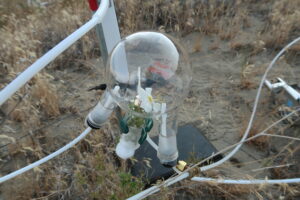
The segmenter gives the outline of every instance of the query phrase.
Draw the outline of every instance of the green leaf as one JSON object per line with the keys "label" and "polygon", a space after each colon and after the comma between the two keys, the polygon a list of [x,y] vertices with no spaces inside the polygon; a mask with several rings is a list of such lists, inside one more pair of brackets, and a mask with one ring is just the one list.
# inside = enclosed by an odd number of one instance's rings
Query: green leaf
{"label": "green leaf", "polygon": [[129,130],[127,123],[127,118],[122,118],[119,123],[120,129],[122,133],[126,134],[130,131]]}
{"label": "green leaf", "polygon": [[142,127],[141,136],[138,142],[140,145],[145,141],[147,137],[147,133],[144,127],[143,129]]}
{"label": "green leaf", "polygon": [[146,132],[150,132],[151,128],[152,130],[153,124],[153,120],[151,118],[147,118],[145,121],[145,130]]}

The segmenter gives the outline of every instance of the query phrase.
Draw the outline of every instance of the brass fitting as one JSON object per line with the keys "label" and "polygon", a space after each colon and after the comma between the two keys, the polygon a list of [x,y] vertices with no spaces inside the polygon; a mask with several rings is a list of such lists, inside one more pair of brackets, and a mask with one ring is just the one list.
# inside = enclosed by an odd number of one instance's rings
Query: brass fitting
{"label": "brass fitting", "polygon": [[177,169],[181,171],[184,171],[187,167],[187,163],[184,161],[180,160],[179,162],[178,160],[178,164],[176,166]]}

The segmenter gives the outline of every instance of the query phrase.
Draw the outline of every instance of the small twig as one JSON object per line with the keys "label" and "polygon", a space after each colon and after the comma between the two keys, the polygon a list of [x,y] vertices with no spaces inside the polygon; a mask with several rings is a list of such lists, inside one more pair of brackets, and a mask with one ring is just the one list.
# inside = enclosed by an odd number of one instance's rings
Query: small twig
{"label": "small twig", "polygon": [[288,164],[280,165],[268,167],[261,168],[250,170],[254,172],[263,170],[268,169],[278,168],[292,166],[290,165],[295,165],[290,163]]}
{"label": "small twig", "polygon": [[300,138],[293,137],[280,135],[270,134],[266,133],[262,133],[259,135],[264,136],[278,137],[281,138],[290,139],[300,141]]}
{"label": "small twig", "polygon": [[[300,108],[298,108],[298,109],[290,113],[272,124],[264,130],[256,135],[250,137],[244,140],[234,144],[227,147],[226,147],[213,155],[206,158],[194,165],[186,169],[186,170],[179,174],[168,179],[170,181],[181,175],[183,173],[184,173],[188,172],[202,164],[207,161],[218,155],[222,154],[240,144],[242,144],[254,139],[261,136],[270,129],[276,125],[294,114],[299,111],[300,111]],[[167,185],[166,181],[156,186],[159,188],[165,187],[166,183]],[[273,135],[267,135],[270,136],[275,136]],[[146,193],[145,196],[147,195]]]}

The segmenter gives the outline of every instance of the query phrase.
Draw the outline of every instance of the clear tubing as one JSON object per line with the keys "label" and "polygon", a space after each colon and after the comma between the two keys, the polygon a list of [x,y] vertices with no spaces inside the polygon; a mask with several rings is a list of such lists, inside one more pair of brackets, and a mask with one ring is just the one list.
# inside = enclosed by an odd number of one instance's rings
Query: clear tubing
{"label": "clear tubing", "polygon": [[239,144],[228,154],[222,159],[214,163],[200,168],[201,171],[205,171],[213,168],[218,166],[222,164],[231,158],[240,148],[248,136],[250,130],[252,126],[253,121],[256,113],[258,103],[261,93],[262,88],[265,81],[268,73],[275,63],[284,52],[289,48],[296,43],[300,41],[300,37],[298,37],[290,43],[283,48],[274,58],[266,70],[261,80],[258,90],[255,100],[253,110],[249,121],[248,126],[241,140],[240,139],[240,144]]}
{"label": "clear tubing", "polygon": [[15,177],[42,164],[59,155],[67,150],[72,147],[86,136],[92,129],[89,127],[84,131],[76,138],[72,141],[63,147],[54,152],[47,156],[29,165],[11,173],[0,178],[0,183],[2,183]]}
{"label": "clear tubing", "polygon": [[[239,149],[242,145],[243,143],[246,139],[248,135],[253,122],[257,107],[257,106],[261,92],[264,82],[269,71],[273,66],[275,63],[284,52],[293,45],[300,41],[300,37],[298,37],[282,49],[274,58],[266,70],[261,80],[258,90],[255,100],[253,109],[248,125],[247,129],[244,134],[243,138],[241,139],[239,143],[229,154],[219,161],[210,165],[205,166],[200,168],[201,171],[205,171],[218,166],[220,165],[232,157]],[[158,191],[159,191],[159,186],[154,186],[150,188],[141,192],[130,198],[128,198],[132,200],[139,199],[141,193],[142,194],[143,194],[142,198],[144,198]],[[294,178],[296,179],[287,179],[288,180],[297,181],[293,183],[299,183],[299,178]],[[158,189],[153,192],[155,188],[153,187],[158,187]],[[283,182],[286,179],[279,179]],[[149,189],[154,188],[151,190]],[[277,180],[272,180],[275,181]],[[135,197],[137,198],[132,198]]]}
{"label": "clear tubing", "polygon": [[[149,188],[127,199],[128,200],[140,200],[146,198],[147,196],[157,192],[161,189],[160,188],[159,186],[153,186]],[[189,173],[187,172],[185,172],[173,178],[169,178],[169,179],[165,181],[166,186],[170,186],[171,185],[188,177],[189,177]]]}
{"label": "clear tubing", "polygon": [[254,184],[281,184],[296,183],[300,183],[300,178],[282,179],[267,180],[269,179],[262,180],[260,179],[246,180],[242,179],[240,180],[222,179],[217,179],[201,177],[194,177],[190,180],[194,181],[203,182],[211,182],[223,184],[247,184],[245,185]]}
{"label": "clear tubing", "polygon": [[108,9],[109,4],[109,0],[102,0],[100,5],[98,9],[91,19],[85,24],[78,29],[66,38],[45,54],[30,66],[9,84],[5,88],[1,90],[0,95],[0,106],[9,98],[20,88],[27,82],[36,74],[52,61],[64,51],[89,31],[99,23],[102,21]]}

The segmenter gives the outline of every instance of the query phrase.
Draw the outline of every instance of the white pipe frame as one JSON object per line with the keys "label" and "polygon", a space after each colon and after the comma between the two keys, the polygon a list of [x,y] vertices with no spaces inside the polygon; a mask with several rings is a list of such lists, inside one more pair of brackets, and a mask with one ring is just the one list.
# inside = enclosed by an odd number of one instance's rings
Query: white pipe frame
{"label": "white pipe frame", "polygon": [[[25,84],[36,74],[79,39],[103,20],[109,6],[109,0],[102,0],[98,9],[91,19],[85,24],[62,41],[31,65],[14,80],[3,89],[0,91],[0,106],[16,92],[20,88]],[[255,115],[257,106],[263,85],[266,79],[266,77],[269,71],[282,54],[289,48],[296,43],[300,41],[300,37],[290,43],[281,50],[272,61],[262,77],[255,100],[252,114],[251,115],[247,129],[245,132],[243,137],[238,145],[229,154],[219,161],[210,165],[199,168],[202,172],[218,166],[222,164],[233,156],[240,148],[247,137],[251,128]],[[18,170],[0,178],[0,184],[46,162],[67,150],[84,138],[92,129],[88,128],[76,138],[65,146],[44,158]],[[235,184],[270,184],[293,183],[300,183],[300,178],[269,180],[228,180],[197,177],[191,179],[197,181],[212,181],[216,183]],[[160,186],[153,186],[129,198],[130,200],[141,199],[146,197],[160,190]],[[175,177],[167,179],[164,185],[168,186],[189,177],[189,172],[183,172]],[[152,146],[156,149],[157,145],[148,137],[147,139]]]}
{"label": "white pipe frame", "polygon": [[102,22],[103,19],[106,14],[109,7],[109,0],[102,0],[100,5],[98,9],[90,20],[70,35],[62,41],[41,57],[30,66],[9,84],[5,88],[1,90],[0,95],[0,106],[8,99],[19,89],[31,79],[35,75],[41,70],[45,67],[58,56],[73,44],[88,32],[98,24]]}
{"label": "white pipe frame", "polygon": [[218,179],[202,177],[194,177],[190,180],[200,182],[210,182],[224,184],[238,184],[242,185],[265,184],[285,184],[298,183],[300,182],[300,178],[282,179],[275,179],[271,180],[265,179],[266,180],[260,179],[247,180],[245,179],[240,180],[224,179]]}
{"label": "white pipe frame", "polygon": [[4,176],[0,178],[0,184],[15,177],[24,173],[44,163],[57,156],[61,154],[72,147],[84,138],[92,129],[89,127],[84,131],[77,137],[66,145],[56,151],[41,159],[33,163],[22,168]]}
{"label": "white pipe frame", "polygon": [[[84,35],[98,24],[101,23],[109,7],[109,0],[102,0],[100,5],[98,9],[90,20],[66,38],[45,54],[30,66],[9,84],[5,88],[1,90],[0,95],[0,106],[16,92],[20,88],[25,84],[35,75],[41,70],[45,67],[59,55],[73,44]],[[0,178],[0,184],[17,176],[29,170],[42,164],[59,155],[67,150],[73,146],[85,137],[91,130],[91,128],[87,128],[86,130],[82,132],[79,136],[63,147],[47,156],[29,165],[11,173]]]}

